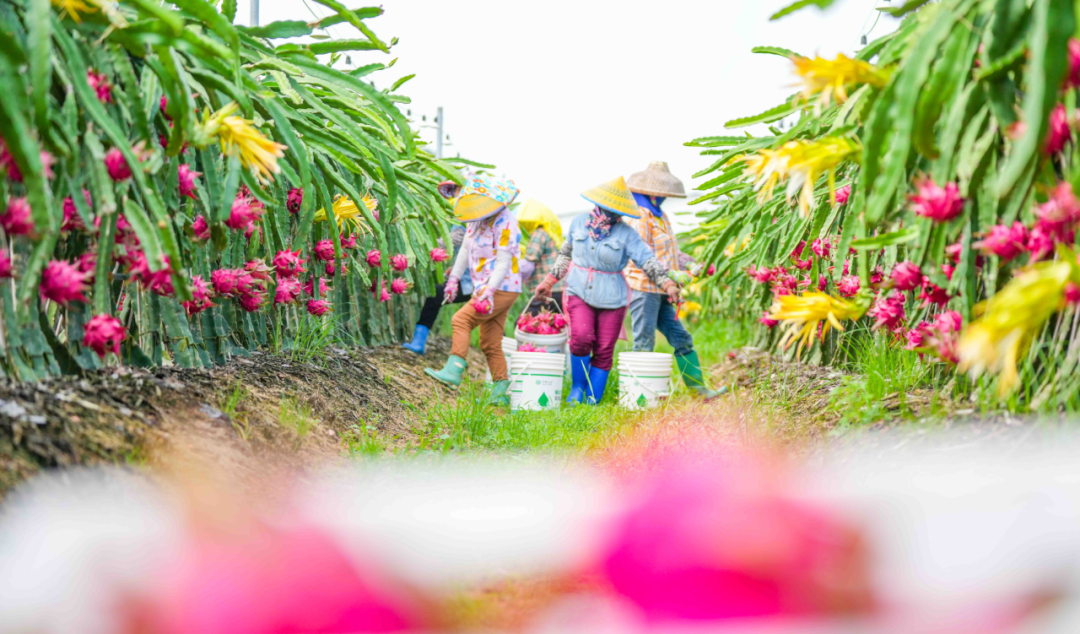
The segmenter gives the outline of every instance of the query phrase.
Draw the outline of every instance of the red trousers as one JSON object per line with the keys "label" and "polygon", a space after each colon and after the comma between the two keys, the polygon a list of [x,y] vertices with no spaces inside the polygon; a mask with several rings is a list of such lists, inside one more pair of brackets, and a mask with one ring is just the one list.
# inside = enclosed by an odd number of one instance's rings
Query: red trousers
{"label": "red trousers", "polygon": [[565,294],[565,307],[569,315],[571,330],[569,345],[571,354],[575,356],[592,356],[591,365],[601,370],[610,371],[613,364],[614,349],[622,327],[627,310],[625,306],[614,309],[604,309],[592,307],[576,296]]}

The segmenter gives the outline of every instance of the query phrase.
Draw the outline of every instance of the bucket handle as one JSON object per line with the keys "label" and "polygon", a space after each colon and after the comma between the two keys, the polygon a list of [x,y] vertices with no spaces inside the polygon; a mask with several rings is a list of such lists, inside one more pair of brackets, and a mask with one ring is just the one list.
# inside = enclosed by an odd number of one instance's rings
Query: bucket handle
{"label": "bucket handle", "polygon": [[[653,397],[661,398],[660,394],[652,390],[643,383],[641,378],[636,375],[633,370],[628,367],[627,366],[626,370],[632,377],[638,380],[639,384],[643,390],[650,392]],[[668,387],[669,394],[672,390],[672,381],[669,376]]]}

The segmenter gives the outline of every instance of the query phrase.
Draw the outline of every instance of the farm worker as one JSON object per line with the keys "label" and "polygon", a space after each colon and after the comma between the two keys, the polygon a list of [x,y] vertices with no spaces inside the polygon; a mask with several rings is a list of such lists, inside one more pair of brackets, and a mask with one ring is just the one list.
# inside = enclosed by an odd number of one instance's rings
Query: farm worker
{"label": "farm worker", "polygon": [[[718,391],[707,388],[698,355],[693,346],[693,339],[677,316],[677,301],[670,301],[669,295],[651,281],[650,276],[640,268],[630,265],[625,273],[633,295],[630,304],[634,351],[653,352],[656,330],[660,331],[674,348],[676,362],[685,383],[708,401],[727,391],[726,387]],[[646,170],[632,174],[626,182],[641,212],[639,218],[627,220],[627,225],[635,230],[665,270],[683,270],[696,264],[691,257],[681,252],[669,218],[663,213],[661,206],[666,198],[686,198],[683,183],[671,174],[666,162],[652,162]]]}
{"label": "farm worker", "polygon": [[[426,344],[430,331],[439,315],[444,301],[445,284],[441,284],[436,287],[434,297],[426,298],[414,329],[414,335],[411,342],[403,343],[402,347],[422,356],[425,352]],[[470,300],[473,287],[470,272],[467,267],[459,283],[459,292],[453,303],[463,303]],[[466,232],[465,225],[459,225],[452,228],[450,232],[450,237],[453,244],[453,252],[456,257]]]}
{"label": "farm worker", "polygon": [[639,265],[653,283],[666,292],[674,303],[679,302],[680,292],[677,284],[668,277],[667,271],[633,229],[621,221],[622,217],[637,218],[640,212],[623,178],[619,178],[583,192],[583,197],[595,205],[590,213],[579,215],[573,220],[552,271],[537,288],[536,296],[549,297],[555,284],[565,277],[567,281],[565,303],[571,325],[570,341],[572,386],[566,402],[596,404],[602,399],[612,364],[614,350],[629,302],[629,289],[622,272],[630,260]]}
{"label": "farm worker", "polygon": [[459,292],[459,284],[467,269],[471,272],[474,288],[471,301],[465,304],[452,318],[453,336],[451,354],[442,370],[425,369],[426,373],[445,384],[455,386],[459,384],[466,367],[466,360],[472,329],[480,327],[480,347],[485,355],[493,381],[492,403],[509,404],[509,384],[506,361],[501,344],[508,312],[521,292],[519,265],[521,232],[515,215],[509,206],[519,192],[513,181],[484,176],[470,175],[455,202],[454,211],[456,217],[467,225],[466,233],[445,285],[444,300],[448,303],[455,300]]}
{"label": "farm worker", "polygon": [[[518,214],[520,227],[531,234],[521,262],[521,271],[523,282],[523,292],[531,295],[540,282],[545,279],[552,269],[558,256],[560,247],[563,243],[562,228],[559,219],[550,209],[535,199],[529,199],[522,206]],[[561,311],[565,281],[560,281],[553,290],[552,297]],[[546,302],[534,300],[525,311],[534,315],[539,313],[545,306]]]}

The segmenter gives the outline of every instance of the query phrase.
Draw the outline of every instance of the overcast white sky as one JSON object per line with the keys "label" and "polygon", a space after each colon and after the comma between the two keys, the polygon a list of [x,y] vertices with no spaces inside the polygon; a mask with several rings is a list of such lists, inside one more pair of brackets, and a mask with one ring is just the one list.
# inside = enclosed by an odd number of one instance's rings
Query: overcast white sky
{"label": "overcast white sky", "polygon": [[[767,16],[792,0],[667,0],[663,2],[632,0],[383,0],[384,16],[366,22],[383,41],[400,38],[390,55],[374,52],[351,54],[354,66],[399,58],[394,67],[371,76],[379,87],[387,87],[400,76],[416,74],[399,92],[411,96],[414,119],[444,107],[446,129],[454,145],[445,152],[498,165],[497,172],[515,180],[524,197],[535,196],[560,214],[587,209],[578,192],[601,182],[643,169],[651,160],[665,160],[691,190],[691,175],[710,162],[682,143],[699,136],[729,134],[722,125],[732,118],[755,114],[777,105],[793,91],[790,64],[780,57],[749,53],[757,45],[778,45],[809,55],[851,54],[858,46],[860,34],[869,29],[885,0],[839,0],[825,13],[813,7],[773,23]],[[309,0],[261,0],[261,23],[289,19],[309,20],[331,12]],[[896,20],[882,14],[871,39],[894,29]],[[360,36],[350,25],[336,25],[328,33],[341,39]],[[250,0],[239,0],[238,22],[247,24]],[[669,212],[686,207],[668,204]]]}

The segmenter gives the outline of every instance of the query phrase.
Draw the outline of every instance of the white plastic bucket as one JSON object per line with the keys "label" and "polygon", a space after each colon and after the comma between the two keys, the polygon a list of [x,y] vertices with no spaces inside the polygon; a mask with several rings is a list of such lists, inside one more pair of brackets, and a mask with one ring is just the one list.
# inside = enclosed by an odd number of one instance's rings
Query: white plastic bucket
{"label": "white plastic bucket", "polygon": [[567,328],[561,333],[554,335],[541,335],[524,332],[519,329],[515,329],[515,340],[520,344],[529,343],[536,347],[545,349],[549,353],[553,353],[557,354],[562,353],[569,336]]}
{"label": "white plastic bucket", "polygon": [[557,409],[561,403],[564,375],[565,355],[553,353],[515,352],[510,361],[510,395],[512,411],[531,410]]}
{"label": "white plastic bucket", "polygon": [[655,406],[662,400],[667,398],[671,393],[672,355],[665,353],[641,352],[624,352],[619,354],[617,364],[619,375],[619,404],[627,409],[647,409]]}
{"label": "white plastic bucket", "polygon": [[[502,350],[508,366],[512,357],[512,354],[516,352],[518,345],[515,339],[504,336],[501,341]],[[489,368],[485,376],[485,381],[489,383],[492,381],[492,376]]]}

